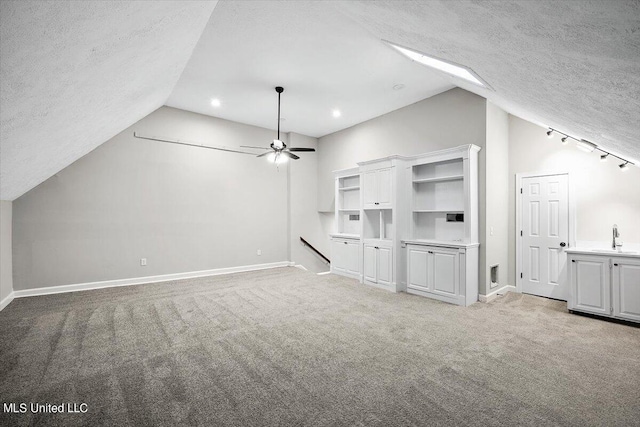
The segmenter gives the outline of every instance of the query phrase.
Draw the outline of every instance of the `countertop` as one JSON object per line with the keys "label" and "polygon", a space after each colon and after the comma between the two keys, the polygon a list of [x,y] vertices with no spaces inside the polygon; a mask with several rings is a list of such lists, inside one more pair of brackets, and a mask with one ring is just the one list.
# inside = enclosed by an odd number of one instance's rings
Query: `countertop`
{"label": "countertop", "polygon": [[565,252],[572,254],[594,255],[596,256],[619,257],[623,257],[640,258],[640,251],[625,251],[623,248],[623,252],[618,252],[612,249],[585,248],[576,247],[566,249]]}

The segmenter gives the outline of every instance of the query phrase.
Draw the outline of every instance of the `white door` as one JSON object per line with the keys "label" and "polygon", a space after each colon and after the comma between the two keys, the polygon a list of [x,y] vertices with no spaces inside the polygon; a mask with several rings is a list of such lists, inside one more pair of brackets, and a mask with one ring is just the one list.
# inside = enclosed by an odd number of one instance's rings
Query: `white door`
{"label": "white door", "polygon": [[407,287],[422,290],[428,290],[428,258],[429,254],[426,249],[418,248],[407,246],[408,260],[408,272]]}
{"label": "white door", "polygon": [[563,300],[567,301],[568,289],[565,278],[566,254],[564,250],[567,246],[569,235],[568,181],[567,174],[522,178],[522,228],[521,232],[522,258],[522,292]]}
{"label": "white door", "polygon": [[331,257],[332,258],[331,267],[334,271],[344,272],[346,267],[345,262],[345,251],[344,247],[346,242],[339,240],[332,240],[332,244]]}
{"label": "white door", "polygon": [[377,198],[376,202],[377,206],[382,207],[391,207],[392,180],[392,176],[391,169],[382,169],[377,172]]}
{"label": "white door", "polygon": [[384,247],[378,247],[377,250],[377,283],[388,285],[392,283],[392,248]]}
{"label": "white door", "polygon": [[571,264],[572,272],[571,276],[572,280],[572,308],[576,310],[584,311],[607,316],[611,315],[610,293],[609,258],[597,256],[581,256],[572,260]]}
{"label": "white door", "polygon": [[375,283],[377,278],[376,275],[377,265],[376,254],[377,250],[376,250],[375,246],[365,244],[363,252],[364,252],[363,261],[363,275],[365,280]]}
{"label": "white door", "polygon": [[430,286],[432,292],[445,296],[456,296],[459,292],[459,255],[457,250],[440,248],[432,248],[433,266],[431,277],[432,283]]}
{"label": "white door", "polygon": [[370,171],[363,174],[363,203],[365,208],[373,208],[377,207],[376,203],[378,190],[377,175],[376,171]]}
{"label": "white door", "polygon": [[636,321],[640,321],[640,260],[630,259],[613,259],[613,308],[615,316],[626,319]]}
{"label": "white door", "polygon": [[359,254],[359,242],[355,241],[353,242],[349,242],[345,245],[346,251],[346,271],[351,274],[356,275],[360,275]]}

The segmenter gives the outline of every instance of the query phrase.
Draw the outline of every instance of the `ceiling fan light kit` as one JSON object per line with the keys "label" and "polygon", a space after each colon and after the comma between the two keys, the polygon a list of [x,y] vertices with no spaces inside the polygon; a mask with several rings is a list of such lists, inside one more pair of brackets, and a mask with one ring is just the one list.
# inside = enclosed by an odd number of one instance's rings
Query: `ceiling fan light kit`
{"label": "ceiling fan light kit", "polygon": [[[281,94],[285,89],[279,86],[275,88],[278,95],[278,111],[277,134],[277,138],[272,141],[269,147],[241,146],[243,148],[248,148],[268,151],[257,155],[256,157],[267,157],[267,160],[277,165],[285,163],[290,159],[296,160],[300,158],[292,152],[315,152],[314,148],[297,147],[289,148],[280,138],[280,125],[281,119],[280,114],[281,98]],[[226,147],[217,147],[196,143],[160,137],[148,136],[144,136],[134,132],[134,137],[138,138],[194,147],[204,148],[243,154],[255,155],[255,153],[241,151]]]}

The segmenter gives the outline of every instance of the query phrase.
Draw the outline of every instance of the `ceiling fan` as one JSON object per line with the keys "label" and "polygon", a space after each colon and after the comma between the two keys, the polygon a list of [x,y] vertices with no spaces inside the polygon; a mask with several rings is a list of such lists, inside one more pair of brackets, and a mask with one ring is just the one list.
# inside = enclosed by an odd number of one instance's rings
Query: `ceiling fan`
{"label": "ceiling fan", "polygon": [[[300,158],[292,152],[315,152],[314,148],[295,147],[287,148],[287,146],[280,138],[280,102],[281,94],[285,89],[279,86],[275,88],[278,95],[278,115],[277,138],[270,144],[269,148],[264,147],[242,146],[240,147],[264,150],[269,150],[264,153],[258,154],[257,157],[269,156],[269,160],[277,164],[285,163],[290,158],[296,160]],[[134,137],[144,139],[194,147],[204,148],[250,155],[255,155],[255,153],[237,150],[233,148],[227,147],[205,145],[200,143],[182,140],[172,139],[155,136],[143,136],[134,131]]]}
{"label": "ceiling fan", "polygon": [[280,115],[281,95],[285,88],[279,86],[274,88],[278,95],[278,111],[277,134],[277,139],[274,139],[268,148],[251,146],[242,146],[240,147],[256,149],[267,150],[267,152],[257,155],[257,157],[261,157],[268,156],[271,161],[277,164],[284,163],[290,158],[297,161],[300,157],[292,153],[294,152],[315,152],[314,148],[295,147],[287,148],[287,146],[280,138],[280,125],[281,119]]}

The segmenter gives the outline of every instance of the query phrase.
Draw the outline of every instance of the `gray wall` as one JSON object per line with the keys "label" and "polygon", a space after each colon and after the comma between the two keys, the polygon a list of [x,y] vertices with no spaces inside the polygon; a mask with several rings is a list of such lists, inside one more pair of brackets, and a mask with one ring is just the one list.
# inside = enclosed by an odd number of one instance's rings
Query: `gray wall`
{"label": "gray wall", "polygon": [[[481,224],[481,232],[485,237],[485,250],[481,252],[480,267],[484,266],[484,282],[480,280],[480,294],[486,294],[498,290],[502,287],[508,285],[509,258],[508,251],[508,207],[506,203],[509,196],[509,117],[507,113],[491,103],[487,102],[486,116],[487,124],[487,137],[485,150],[486,166],[486,192],[485,197],[480,197],[480,203],[485,206],[486,222]],[[492,289],[490,287],[490,265],[499,265],[498,286]]]}
{"label": "gray wall", "polygon": [[[132,138],[133,132],[234,147],[244,144],[266,146],[274,137],[274,131],[223,120],[166,107],[162,107],[13,202],[13,261],[15,290],[175,273],[285,261],[288,257],[287,167],[276,168],[265,160],[246,155],[181,146]],[[147,267],[139,266],[142,257],[147,258]],[[257,249],[262,249],[262,257],[256,254]]]}
{"label": "gray wall", "polygon": [[13,290],[12,267],[12,201],[0,201],[0,302],[4,300]]}
{"label": "gray wall", "polygon": [[576,237],[579,244],[599,244],[605,246],[610,244],[612,223],[618,224],[625,245],[640,244],[640,168],[631,166],[627,172],[621,172],[618,166],[620,162],[613,159],[602,163],[597,153],[586,153],[577,149],[574,142],[562,146],[559,135],[550,140],[546,135],[546,129],[514,116],[509,116],[509,248],[510,259],[509,280],[514,286],[516,281],[515,246],[516,231],[515,226],[515,174],[546,171],[555,172],[569,172],[571,195],[575,198],[576,214]]}
{"label": "gray wall", "polygon": [[[318,172],[318,208],[322,211],[332,211],[334,207],[334,185],[332,171],[356,166],[357,162],[379,158],[393,154],[406,155],[414,155],[465,144],[474,144],[484,148],[479,152],[479,190],[481,199],[479,217],[480,225],[481,261],[485,258],[485,238],[484,234],[485,210],[482,200],[485,193],[485,141],[487,136],[486,105],[485,99],[462,89],[456,88],[419,102],[319,139]],[[333,230],[333,219],[324,218],[325,229]],[[484,289],[485,274],[479,274],[480,290]],[[325,236],[325,246],[329,247],[328,236]]]}
{"label": "gray wall", "polygon": [[[318,153],[302,153],[299,160],[289,162],[290,180],[289,188],[290,204],[290,219],[291,253],[290,260],[314,272],[329,271],[329,266],[318,256],[309,249],[301,244],[300,237],[302,237],[326,256],[330,257],[329,248],[323,246],[326,234],[323,234],[322,214],[318,213],[316,196],[318,173],[317,169],[318,161]],[[289,133],[289,147],[302,147],[317,148],[318,139],[294,133]]]}

